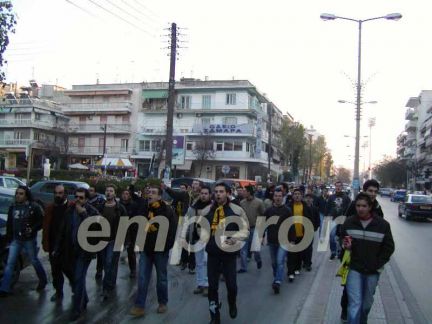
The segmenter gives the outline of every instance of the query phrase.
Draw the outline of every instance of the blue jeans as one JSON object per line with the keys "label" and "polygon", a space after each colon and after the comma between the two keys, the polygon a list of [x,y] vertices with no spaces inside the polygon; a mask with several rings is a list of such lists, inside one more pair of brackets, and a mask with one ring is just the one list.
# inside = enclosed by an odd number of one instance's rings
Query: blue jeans
{"label": "blue jeans", "polygon": [[[240,252],[240,269],[243,270],[247,270],[247,257],[248,253],[250,250],[252,245],[252,241],[254,236],[254,232],[255,228],[251,226],[250,231],[249,237],[245,242],[245,243],[241,249]],[[261,256],[259,251],[255,251],[257,252],[250,252],[255,255],[254,256],[256,263],[261,262]]]}
{"label": "blue jeans", "polygon": [[168,288],[167,267],[169,256],[169,251],[165,252],[154,252],[148,255],[145,251],[140,253],[139,268],[138,289],[135,304],[137,307],[144,308],[145,306],[148,289],[152,274],[153,264],[156,269],[157,281],[156,286],[158,303],[166,305],[168,301]]}
{"label": "blue jeans", "polygon": [[205,252],[205,248],[198,251],[200,252],[195,252],[195,256],[196,268],[195,267],[196,273],[196,278],[197,286],[206,287],[208,287],[207,266],[207,253]]}
{"label": "blue jeans", "polygon": [[324,215],[324,213],[320,213],[320,224],[319,233],[319,237],[321,237],[321,233],[323,225]]}
{"label": "blue jeans", "polygon": [[103,290],[112,290],[116,287],[116,282],[120,252],[113,252],[115,241],[110,241],[106,247],[102,251],[102,257],[104,270],[103,285]]}
{"label": "blue jeans", "polygon": [[337,225],[333,220],[331,224],[332,228],[330,234],[330,247],[331,253],[332,255],[336,255],[338,254],[339,246],[338,242],[336,240]]}
{"label": "blue jeans", "polygon": [[285,259],[287,255],[287,251],[277,244],[268,244],[269,247],[272,264],[273,271],[274,283],[279,283],[279,284],[283,281],[284,273],[284,269]]}
{"label": "blue jeans", "polygon": [[367,318],[373,304],[375,291],[378,284],[379,274],[367,274],[369,275],[362,274],[354,270],[350,269],[348,274],[346,286],[348,297],[348,323],[353,324],[367,323]]}
{"label": "blue jeans", "polygon": [[36,239],[25,241],[13,240],[9,247],[9,251],[7,263],[4,274],[2,282],[0,288],[1,291],[10,292],[12,280],[16,263],[20,254],[23,248],[29,258],[37,274],[40,283],[47,283],[47,276],[43,267],[40,261],[37,257],[38,252],[37,243]]}
{"label": "blue jeans", "polygon": [[91,260],[78,255],[75,261],[74,278],[74,284],[73,307],[73,311],[76,312],[81,313],[84,308],[86,308],[87,303],[88,299],[86,288],[86,279],[87,271],[91,261]]}

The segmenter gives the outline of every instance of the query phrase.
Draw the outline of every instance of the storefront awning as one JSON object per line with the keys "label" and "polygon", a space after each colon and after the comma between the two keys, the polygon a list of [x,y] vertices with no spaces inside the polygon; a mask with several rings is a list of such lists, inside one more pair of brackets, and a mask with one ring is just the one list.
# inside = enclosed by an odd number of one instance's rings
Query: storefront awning
{"label": "storefront awning", "polygon": [[191,170],[192,162],[192,160],[185,160],[185,163],[182,165],[178,165],[176,166],[176,170],[187,170],[187,171]]}
{"label": "storefront awning", "polygon": [[119,169],[124,168],[128,169],[133,167],[133,166],[129,159],[115,158],[103,158],[96,162],[95,167],[100,167],[115,168]]}
{"label": "storefront awning", "polygon": [[143,93],[143,98],[144,100],[149,99],[164,99],[168,98],[168,90],[144,90]]}

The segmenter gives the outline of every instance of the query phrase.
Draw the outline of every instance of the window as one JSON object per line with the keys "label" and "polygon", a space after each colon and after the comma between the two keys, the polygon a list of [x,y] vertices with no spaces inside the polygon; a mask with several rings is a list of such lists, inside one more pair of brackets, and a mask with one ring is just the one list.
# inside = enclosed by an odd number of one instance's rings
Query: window
{"label": "window", "polygon": [[216,144],[216,150],[219,151],[223,151],[223,147],[224,143],[219,143],[221,142],[217,143]]}
{"label": "window", "polygon": [[82,153],[84,151],[85,141],[85,137],[79,137],[78,140],[78,148],[80,153]]}
{"label": "window", "polygon": [[63,184],[65,191],[66,195],[74,195],[77,188],[75,185],[71,184]]}
{"label": "window", "polygon": [[2,120],[6,119],[5,116],[5,114],[1,113],[0,114],[0,120]]}
{"label": "window", "polygon": [[17,180],[8,178],[3,179],[5,180],[6,187],[8,188],[17,189],[20,184]]}
{"label": "window", "polygon": [[128,139],[121,139],[121,150],[122,152],[126,152],[128,149]]}
{"label": "window", "polygon": [[246,152],[250,152],[250,144],[248,143],[246,143]]}
{"label": "window", "polygon": [[104,137],[100,137],[99,140],[99,146],[98,144],[99,153],[103,153],[104,149],[105,143]]}
{"label": "window", "polygon": [[186,142],[186,150],[191,151],[193,150],[194,143],[192,142]]}
{"label": "window", "polygon": [[224,151],[233,151],[233,146],[234,148],[233,142],[224,142]]}
{"label": "window", "polygon": [[202,108],[205,109],[210,109],[211,107],[211,95],[203,95],[202,98]]}
{"label": "window", "polygon": [[0,213],[3,214],[8,214],[9,207],[14,203],[14,195],[0,194]]}
{"label": "window", "polygon": [[151,141],[147,140],[140,140],[139,143],[139,151],[143,151],[147,152],[151,150],[150,149]]}
{"label": "window", "polygon": [[223,124],[228,125],[236,125],[237,123],[237,118],[235,117],[224,117],[223,120]]}
{"label": "window", "polygon": [[122,123],[124,124],[128,124],[130,121],[129,115],[125,115],[123,116],[122,117]]}
{"label": "window", "polygon": [[47,193],[53,194],[51,193],[53,193],[56,186],[61,183],[54,182],[50,182],[45,184],[41,187],[40,192]]}
{"label": "window", "polygon": [[180,129],[180,132],[183,133],[188,133],[189,131],[189,129]]}
{"label": "window", "polygon": [[81,124],[85,124],[87,119],[87,117],[85,116],[79,116],[79,123]]}
{"label": "window", "polygon": [[242,144],[244,143],[240,142],[234,142],[234,151],[241,151],[243,150],[243,146]]}
{"label": "window", "polygon": [[226,105],[236,105],[236,95],[235,93],[231,94],[227,93],[229,94],[226,94]]}
{"label": "window", "polygon": [[204,118],[201,118],[201,122],[203,126],[207,126],[210,125],[211,122],[211,118],[206,117],[202,117]]}
{"label": "window", "polygon": [[45,134],[37,132],[35,132],[34,135],[34,140],[36,140],[40,141],[45,139]]}
{"label": "window", "polygon": [[191,107],[191,96],[180,96],[179,108],[182,109],[190,109]]}
{"label": "window", "polygon": [[23,132],[20,132],[18,131],[14,133],[14,139],[24,139],[24,135]]}
{"label": "window", "polygon": [[40,120],[41,118],[41,114],[39,113],[35,113],[35,120]]}
{"label": "window", "polygon": [[160,140],[152,140],[151,143],[151,151],[156,152],[160,152],[161,146],[160,148],[161,144]]}
{"label": "window", "polygon": [[107,122],[107,116],[100,116],[100,123],[102,124],[106,124]]}

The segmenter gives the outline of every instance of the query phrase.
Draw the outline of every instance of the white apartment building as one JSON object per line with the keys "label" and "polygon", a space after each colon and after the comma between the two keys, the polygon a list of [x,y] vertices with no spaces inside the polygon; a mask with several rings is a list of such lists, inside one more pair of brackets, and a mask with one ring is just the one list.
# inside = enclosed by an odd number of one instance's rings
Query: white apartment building
{"label": "white apartment building", "polygon": [[67,139],[64,135],[64,131],[67,127],[68,122],[68,118],[63,114],[61,105],[48,100],[30,97],[27,91],[5,93],[0,102],[0,170],[8,170],[23,169],[27,167],[27,160],[30,147],[32,151],[32,159],[31,166],[34,168],[42,168],[43,162],[45,158],[55,155],[57,161],[52,161],[55,167],[59,167],[61,163],[61,159],[67,147]]}
{"label": "white apartment building", "polygon": [[[195,79],[183,79],[176,83],[176,102],[174,116],[174,147],[173,154],[174,176],[191,176],[215,179],[224,177],[250,179],[267,174],[268,152],[272,151],[271,172],[278,176],[282,171],[279,133],[283,118],[289,118],[273,105],[272,124],[272,150],[269,145],[269,100],[248,81],[244,80],[212,81],[203,81]],[[142,88],[142,107],[138,114],[138,133],[133,156],[140,176],[147,176],[150,171],[156,176],[160,175],[165,166],[163,150],[166,131],[168,83],[143,83]],[[202,158],[200,152],[209,152],[209,156]],[[153,170],[150,169],[151,161],[154,156]]]}
{"label": "white apartment building", "polygon": [[[65,94],[68,98],[64,112],[70,119],[68,131],[70,163],[80,163],[96,168],[105,166],[114,173],[122,173],[126,170],[132,171],[130,157],[133,150],[134,138],[137,128],[137,118],[138,108],[141,104],[141,83],[126,83],[124,84],[107,84],[73,85],[71,90],[66,90]],[[111,164],[105,161],[121,161],[121,165]]]}

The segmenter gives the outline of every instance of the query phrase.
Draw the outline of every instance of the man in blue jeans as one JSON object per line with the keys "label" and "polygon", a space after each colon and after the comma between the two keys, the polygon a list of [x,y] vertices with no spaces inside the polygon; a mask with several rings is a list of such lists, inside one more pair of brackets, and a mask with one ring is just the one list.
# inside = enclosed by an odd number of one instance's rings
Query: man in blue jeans
{"label": "man in blue jeans", "polygon": [[32,201],[31,193],[28,187],[24,186],[20,186],[16,189],[15,196],[15,203],[9,208],[7,222],[7,241],[11,241],[7,263],[0,289],[0,297],[7,297],[10,293],[13,276],[16,263],[23,248],[30,259],[39,279],[39,283],[36,290],[41,291],[44,289],[47,283],[47,277],[44,269],[41,263],[37,257],[38,249],[36,240],[38,231],[42,229],[43,212],[40,206]]}
{"label": "man in blue jeans", "polygon": [[[285,259],[287,255],[287,250],[280,244],[278,236],[281,224],[292,215],[292,210],[283,203],[283,194],[280,189],[276,189],[273,196],[273,205],[265,211],[264,216],[266,216],[266,221],[273,216],[277,216],[279,218],[276,224],[268,226],[266,230],[267,240],[270,252],[272,262],[273,274],[273,279],[272,288],[275,294],[279,294],[284,275],[284,271]],[[288,241],[294,241],[296,237],[292,236]]]}
{"label": "man in blue jeans", "polygon": [[384,266],[389,260],[394,251],[395,247],[389,223],[381,217],[377,216],[372,212],[373,202],[370,196],[365,193],[359,193],[355,199],[356,215],[348,217],[341,228],[341,234],[343,238],[343,247],[347,250],[351,251],[351,257],[346,285],[348,297],[348,323],[353,324],[360,324],[367,323],[367,318],[373,303],[374,295],[378,282],[380,273],[382,272]]}
{"label": "man in blue jeans", "polygon": [[[157,309],[158,314],[167,312],[168,294],[168,284],[167,267],[169,256],[169,250],[173,247],[177,228],[177,222],[172,209],[165,202],[161,200],[162,192],[162,188],[155,186],[151,186],[149,190],[148,201],[149,205],[147,215],[143,215],[150,221],[145,230],[147,233],[144,248],[140,246],[141,253],[140,254],[138,280],[138,289],[134,307],[131,309],[130,314],[136,317],[145,315],[145,307],[148,288],[152,275],[153,264],[156,269],[157,281],[156,285],[157,295],[159,305]],[[169,227],[167,228],[156,222],[150,223],[154,217],[162,217],[166,218]],[[167,234],[166,239],[162,247],[162,251],[158,251],[160,246],[156,246],[157,235],[163,235]],[[163,233],[159,233],[159,230],[168,232]],[[139,228],[138,231],[143,230]]]}

